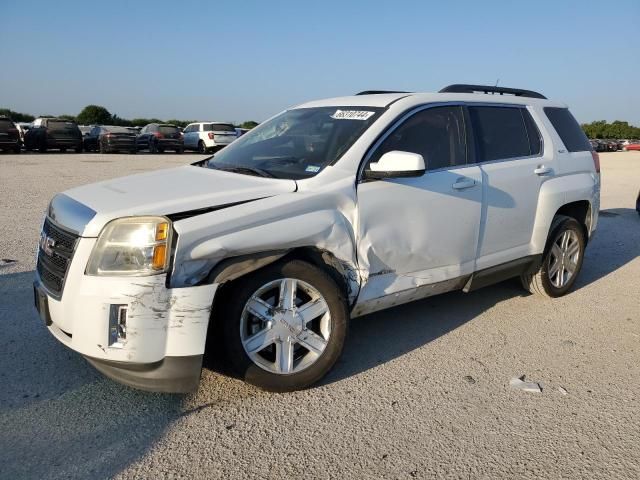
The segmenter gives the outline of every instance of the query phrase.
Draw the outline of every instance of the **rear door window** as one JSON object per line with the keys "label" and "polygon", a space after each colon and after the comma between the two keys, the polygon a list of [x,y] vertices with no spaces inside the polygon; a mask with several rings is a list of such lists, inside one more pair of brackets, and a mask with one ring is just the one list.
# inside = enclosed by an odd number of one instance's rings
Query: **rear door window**
{"label": "rear door window", "polygon": [[160,125],[158,129],[159,132],[166,135],[167,134],[174,134],[179,132],[178,128],[174,126],[172,126]]}
{"label": "rear door window", "polygon": [[11,129],[15,128],[13,123],[11,120],[5,119],[0,119],[0,131],[6,132],[7,131]]}
{"label": "rear door window", "polygon": [[[482,162],[530,156],[533,154],[523,115],[520,108],[516,107],[472,106],[469,110],[475,137],[478,161]],[[537,149],[539,154],[539,145]]]}
{"label": "rear door window", "polygon": [[576,120],[567,108],[545,107],[544,111],[556,131],[560,137],[566,148],[570,152],[588,151],[592,149],[587,137]]}
{"label": "rear door window", "polygon": [[377,162],[384,153],[396,150],[420,154],[425,161],[427,170],[431,170],[462,165],[466,164],[466,150],[463,114],[461,106],[445,106],[428,108],[413,115],[397,128],[390,133],[371,158],[370,162]]}

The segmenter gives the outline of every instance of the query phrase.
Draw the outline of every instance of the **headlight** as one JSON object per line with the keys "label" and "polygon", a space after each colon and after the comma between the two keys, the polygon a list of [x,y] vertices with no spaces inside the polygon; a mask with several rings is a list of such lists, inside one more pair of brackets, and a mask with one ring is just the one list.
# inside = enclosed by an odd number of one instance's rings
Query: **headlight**
{"label": "headlight", "polygon": [[170,221],[163,217],[132,217],[113,220],[104,227],[92,252],[86,270],[86,275],[131,276],[141,276],[152,275],[166,272],[168,268],[171,239],[171,228]]}

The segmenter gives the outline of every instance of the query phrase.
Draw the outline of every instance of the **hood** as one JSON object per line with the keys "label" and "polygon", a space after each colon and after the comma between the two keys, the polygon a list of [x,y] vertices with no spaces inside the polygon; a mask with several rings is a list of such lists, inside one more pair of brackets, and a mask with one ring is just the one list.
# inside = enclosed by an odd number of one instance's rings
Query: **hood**
{"label": "hood", "polygon": [[294,180],[267,178],[245,175],[193,166],[183,166],[114,179],[70,189],[64,195],[90,208],[96,213],[80,233],[85,237],[93,237],[98,236],[103,226],[114,218],[142,215],[169,215],[195,210],[248,201],[295,191],[297,186]]}

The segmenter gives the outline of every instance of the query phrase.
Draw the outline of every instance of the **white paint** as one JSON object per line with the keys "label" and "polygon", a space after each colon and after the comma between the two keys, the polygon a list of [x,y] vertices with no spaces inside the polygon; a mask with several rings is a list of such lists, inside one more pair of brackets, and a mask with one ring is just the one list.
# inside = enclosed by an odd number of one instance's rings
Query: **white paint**
{"label": "white paint", "polygon": [[[589,152],[557,154],[564,147],[542,111],[543,106],[564,106],[547,100],[474,94],[386,94],[323,100],[304,104],[299,108],[331,106],[343,111],[368,112],[367,107],[389,107],[334,165],[324,167],[315,177],[297,181],[248,176],[189,166],[132,176],[73,189],[65,193],[98,212],[83,232],[68,275],[62,301],[50,300],[54,336],[82,354],[121,361],[152,362],[169,355],[203,354],[210,308],[217,285],[188,286],[202,281],[219,261],[240,255],[312,247],[330,253],[345,272],[354,316],[463,286],[460,280],[479,270],[524,256],[541,253],[555,212],[568,201],[587,200],[592,206],[592,229],[597,223],[600,185]],[[542,157],[440,169],[415,177],[359,182],[360,163],[379,136],[405,112],[430,102],[500,102],[527,106],[543,135],[545,150]],[[160,215],[250,201],[178,221],[173,224],[178,236],[170,288],[165,287],[165,276],[130,278],[88,277],[83,273],[96,237],[107,222],[115,218],[136,215]],[[127,303],[131,312],[131,335],[123,349],[106,349],[109,303]],[[418,170],[425,168],[414,153],[390,152],[371,168],[377,171]],[[541,178],[533,172],[541,163],[552,168],[552,174]],[[72,340],[61,331],[73,334]]]}

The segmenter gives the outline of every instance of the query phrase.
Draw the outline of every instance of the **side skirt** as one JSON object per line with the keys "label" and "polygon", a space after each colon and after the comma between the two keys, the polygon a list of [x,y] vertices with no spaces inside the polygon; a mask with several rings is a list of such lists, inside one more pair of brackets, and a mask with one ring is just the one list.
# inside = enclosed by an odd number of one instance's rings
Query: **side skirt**
{"label": "side skirt", "polygon": [[532,273],[538,269],[542,261],[542,253],[521,258],[475,272],[471,276],[462,290],[467,293],[478,289],[487,286],[518,276],[525,273]]}

